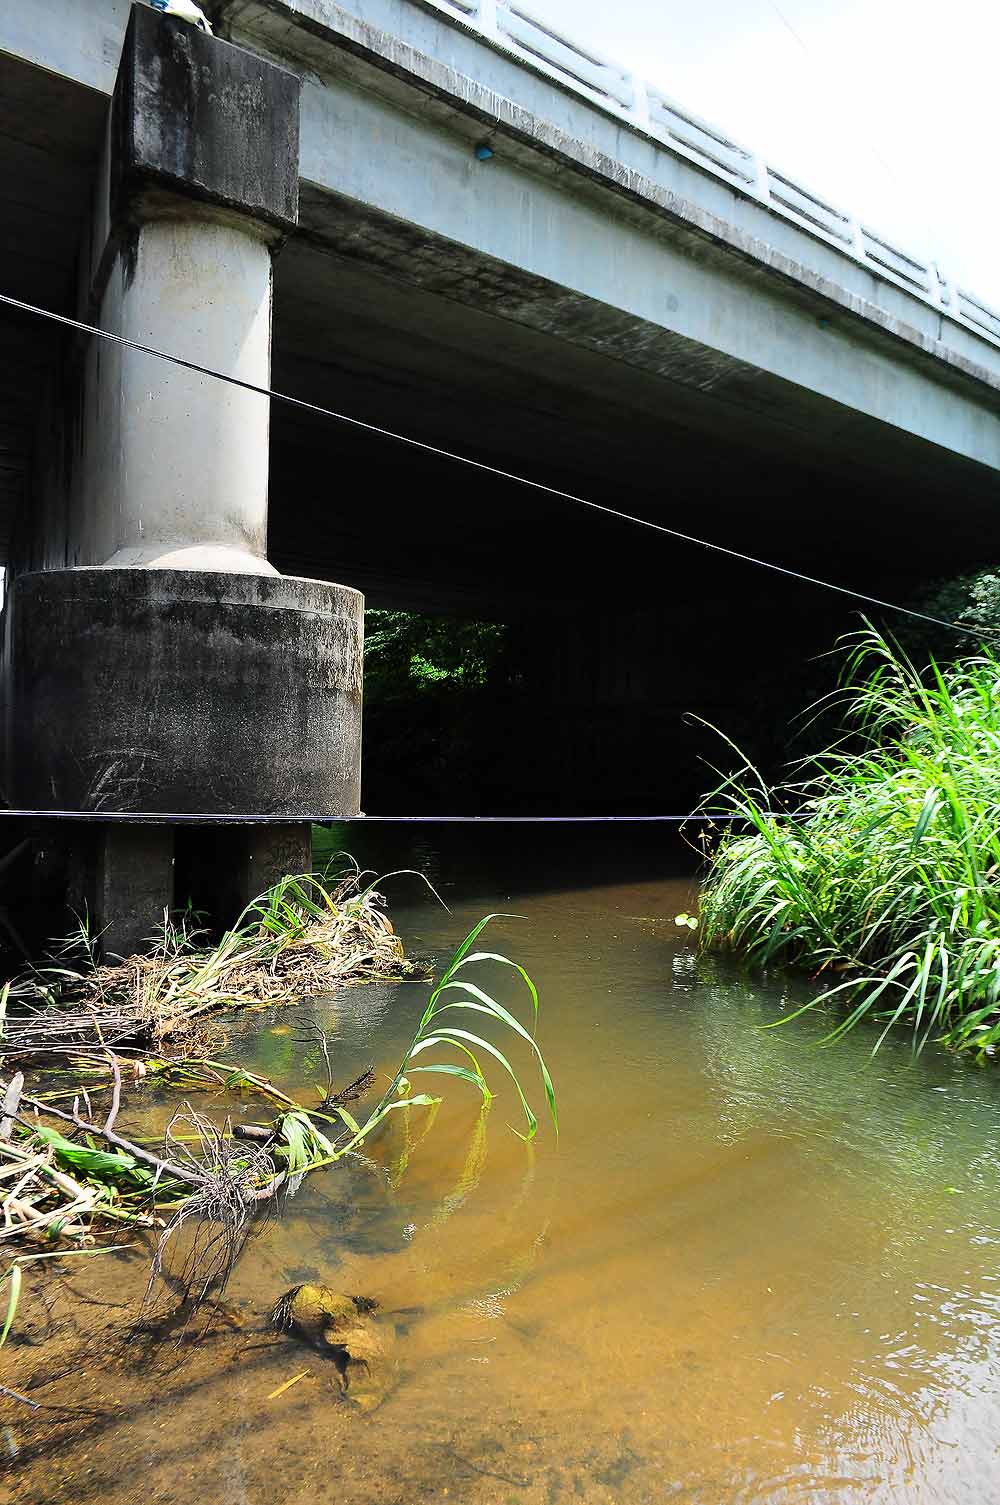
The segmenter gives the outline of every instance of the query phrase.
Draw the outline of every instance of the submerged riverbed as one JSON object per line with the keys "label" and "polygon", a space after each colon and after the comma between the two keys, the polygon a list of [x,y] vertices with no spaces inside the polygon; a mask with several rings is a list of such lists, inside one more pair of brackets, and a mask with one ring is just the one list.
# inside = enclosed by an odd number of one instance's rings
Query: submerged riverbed
{"label": "submerged riverbed", "polygon": [[[540,841],[528,830],[431,831],[406,850],[397,835],[367,833],[363,860],[426,870],[453,910],[444,914],[406,877],[388,884],[392,916],[410,951],[445,955],[487,909],[517,913],[490,932],[490,945],[524,963],[541,989],[540,1039],[557,1084],[562,1132],[558,1146],[544,1121],[534,1147],[516,1138],[517,1100],[504,1086],[485,1118],[470,1087],[423,1077],[419,1090],[444,1090],[437,1114],[397,1114],[365,1161],[314,1174],[248,1246],[212,1330],[197,1345],[155,1335],[118,1341],[144,1287],[149,1251],[66,1263],[66,1275],[47,1283],[26,1274],[26,1300],[0,1374],[51,1408],[34,1412],[0,1399],[1,1501],[295,1505],[436,1500],[562,1505],[572,1502],[987,1502],[995,1498],[1000,1407],[1000,1083],[995,1075],[890,1040],[873,1062],[865,1033],[818,1053],[819,1018],[762,1029],[806,996],[804,983],[749,981],[728,960],[702,959],[673,915],[695,905],[691,879],[671,876],[651,832],[555,833]],[[225,1025],[225,1053],[299,1094],[317,1077],[316,1047],[302,1040],[307,1015],[329,1030],[337,1082],[397,1063],[427,997],[424,984],[357,987],[301,1007],[242,1014]],[[365,1415],[338,1401],[324,1357],[267,1327],[275,1298],[301,1280],[373,1297],[399,1334],[400,1382],[377,1410]],[[158,1130],[177,1101],[147,1092],[121,1110],[129,1131]],[[195,1106],[256,1119],[260,1102],[203,1100]],[[490,984],[528,1015],[511,979],[490,973]],[[538,1110],[544,1099],[524,1060]]]}

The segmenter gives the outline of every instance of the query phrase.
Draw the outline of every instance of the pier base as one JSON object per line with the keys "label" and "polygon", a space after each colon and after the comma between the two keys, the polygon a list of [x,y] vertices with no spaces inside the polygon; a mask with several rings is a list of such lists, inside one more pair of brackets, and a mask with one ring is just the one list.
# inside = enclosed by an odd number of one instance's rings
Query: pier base
{"label": "pier base", "polygon": [[88,842],[92,854],[90,864],[86,909],[92,935],[98,938],[99,951],[107,961],[145,951],[173,908],[174,878],[173,831],[166,827],[123,824],[98,828]]}
{"label": "pier base", "polygon": [[21,966],[28,955],[38,957],[85,922],[101,958],[111,961],[143,952],[162,934],[164,923],[185,917],[212,942],[237,923],[248,904],[285,876],[306,874],[312,869],[311,822],[248,825],[199,823],[188,825],[123,822],[86,822],[37,817],[33,821],[9,820],[2,827],[9,849],[20,857],[15,871],[0,874],[0,951],[10,954],[10,968]]}

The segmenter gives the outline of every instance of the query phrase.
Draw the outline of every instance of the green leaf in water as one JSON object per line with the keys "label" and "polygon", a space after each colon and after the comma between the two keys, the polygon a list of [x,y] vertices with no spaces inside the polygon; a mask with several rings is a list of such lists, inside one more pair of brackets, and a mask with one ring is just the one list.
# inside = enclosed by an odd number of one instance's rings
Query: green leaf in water
{"label": "green leaf in water", "polygon": [[33,1132],[52,1147],[57,1159],[65,1165],[99,1181],[124,1179],[141,1186],[150,1186],[153,1181],[152,1173],[141,1166],[132,1156],[122,1152],[112,1152],[100,1150],[68,1140],[56,1131],[41,1125],[33,1126]]}

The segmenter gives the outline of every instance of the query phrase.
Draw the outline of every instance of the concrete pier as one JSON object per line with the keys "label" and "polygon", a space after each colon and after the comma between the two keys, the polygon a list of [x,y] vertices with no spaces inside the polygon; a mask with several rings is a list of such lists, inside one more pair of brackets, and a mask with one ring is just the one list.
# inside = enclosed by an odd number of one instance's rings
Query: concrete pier
{"label": "concrete pier", "polygon": [[[6,626],[7,794],[17,808],[163,815],[162,824],[75,826],[60,833],[69,903],[86,906],[109,951],[128,953],[155,929],[165,909],[192,901],[223,925],[281,873],[309,868],[309,825],[286,819],[316,812],[351,815],[359,808],[362,597],[337,583],[281,576],[267,558],[269,399],[124,346],[93,339],[72,354],[69,378],[51,389],[45,420],[54,439],[40,490],[33,554],[43,567],[21,572],[13,582]],[[289,72],[189,26],[137,5],[132,11],[108,122],[105,152],[81,262],[80,311],[103,328],[266,389],[270,381],[272,261],[297,220],[299,80]],[[169,816],[275,816],[275,829],[196,826],[177,843]]]}

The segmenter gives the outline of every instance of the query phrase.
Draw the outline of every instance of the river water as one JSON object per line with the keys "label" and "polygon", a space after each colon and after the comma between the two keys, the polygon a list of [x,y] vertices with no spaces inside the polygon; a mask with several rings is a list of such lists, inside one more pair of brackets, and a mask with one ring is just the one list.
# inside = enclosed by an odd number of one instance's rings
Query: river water
{"label": "river water", "polygon": [[[443,956],[488,909],[518,914],[493,924],[490,944],[527,966],[542,994],[538,1037],[555,1077],[562,1129],[558,1141],[544,1123],[533,1147],[516,1137],[517,1101],[503,1085],[485,1118],[470,1087],[441,1077],[442,1108],[395,1115],[366,1162],[315,1175],[250,1244],[229,1287],[223,1319],[198,1343],[119,1344],[119,1335],[141,1292],[149,1257],[139,1252],[85,1262],[42,1292],[34,1280],[8,1372],[54,1409],[32,1413],[3,1401],[4,1501],[208,1502],[217,1505],[454,1501],[565,1505],[575,1502],[991,1502],[1000,1497],[1000,1087],[995,1074],[890,1041],[872,1061],[868,1035],[820,1050],[818,1017],[764,1029],[808,995],[802,981],[747,979],[731,961],[703,957],[673,916],[695,902],[678,853],[648,832],[526,834],[504,829],[470,837],[443,829],[408,847],[386,834],[362,857],[428,872],[452,910],[446,914],[405,877],[387,884],[394,920],[411,950]],[[307,1015],[329,1030],[337,1081],[349,1081],[370,1061],[391,1072],[425,1002],[425,985],[360,987],[300,1007],[245,1015],[228,1026],[227,1055],[302,1093],[316,1076],[315,1050],[300,1041]],[[282,1290],[309,1279],[374,1298],[398,1334],[400,1380],[379,1408],[365,1415],[338,1399],[324,1358],[267,1328],[267,1312]],[[528,1017],[514,977],[487,965],[481,980]],[[161,1123],[168,1105],[154,1098],[128,1104],[131,1127]],[[537,1108],[545,1104],[527,1058],[517,1055]],[[258,1102],[230,1102],[235,1115],[262,1117]]]}

